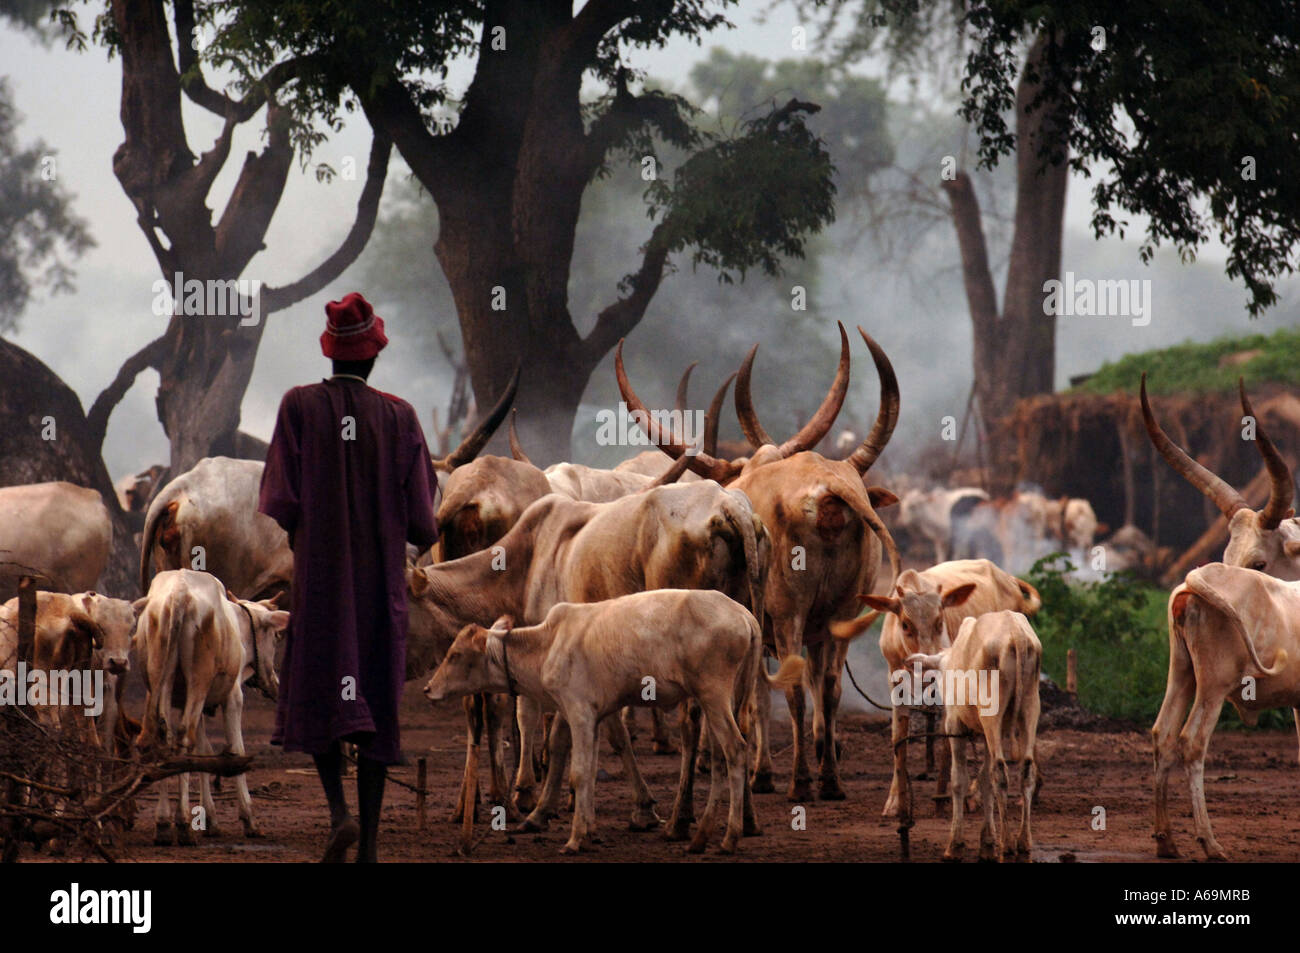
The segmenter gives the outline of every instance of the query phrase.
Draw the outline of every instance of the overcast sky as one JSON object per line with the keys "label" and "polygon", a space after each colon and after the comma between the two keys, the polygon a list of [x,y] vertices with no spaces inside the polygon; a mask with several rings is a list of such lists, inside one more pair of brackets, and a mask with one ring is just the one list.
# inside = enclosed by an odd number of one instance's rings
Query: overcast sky
{"label": "overcast sky", "polygon": [[[0,30],[0,54],[21,116],[20,143],[41,139],[58,155],[58,174],[98,243],[78,264],[78,292],[34,301],[14,339],[52,367],[89,404],[127,356],[161,332],[165,322],[150,311],[157,266],[134,219],[134,211],[111,172],[111,157],[123,138],[119,119],[120,65],[98,47],[81,54],[37,45],[28,35]],[[296,278],[334,248],[351,223],[360,181],[319,184],[311,173],[294,169],[267,238],[268,251],[258,256],[245,275],[275,286]],[[268,438],[279,396],[290,386],[318,378],[328,370],[317,349],[325,302],[352,289],[349,275],[295,308],[272,317],[243,408],[243,429]],[[745,12],[731,14],[739,28],[707,36],[702,47],[680,39],[664,50],[638,54],[636,64],[672,82],[683,83],[690,66],[715,45],[774,59],[792,56],[793,11],[781,4],[760,24]],[[147,371],[114,414],[105,455],[113,477],[167,458],[166,444],[152,407],[157,375]],[[1174,342],[1188,335],[1175,320],[1166,320],[1140,334],[1077,324],[1061,327],[1060,378],[1095,366],[1098,347],[1103,356]],[[1115,271],[1112,277],[1150,277],[1137,260],[1133,241],[1094,243],[1087,228],[1089,212],[1086,182],[1075,181],[1070,188],[1065,249],[1066,268],[1105,260]],[[1223,330],[1268,330],[1295,313],[1294,295],[1264,321],[1248,325],[1243,316],[1244,290],[1223,279],[1220,249],[1205,252],[1194,276],[1197,299],[1221,310]],[[429,406],[444,399],[446,385],[433,373],[398,359],[377,367],[375,385],[408,396],[427,422]],[[942,343],[965,355],[955,362],[950,384],[963,393],[969,385],[969,326],[963,315],[958,272],[945,299],[952,312],[935,319],[951,323],[953,336]],[[363,120],[357,119],[319,148],[315,158],[337,168],[348,155],[364,170],[370,134]],[[248,149],[260,148],[260,118],[240,128],[230,159],[208,202],[219,214]],[[185,102],[192,149],[207,150],[218,131],[216,120]],[[838,295],[850,310],[862,301],[861,268],[849,262],[837,272]],[[917,368],[934,368],[934,355],[912,355]],[[892,334],[887,328],[878,336],[889,350]],[[909,360],[898,361],[903,381]]]}

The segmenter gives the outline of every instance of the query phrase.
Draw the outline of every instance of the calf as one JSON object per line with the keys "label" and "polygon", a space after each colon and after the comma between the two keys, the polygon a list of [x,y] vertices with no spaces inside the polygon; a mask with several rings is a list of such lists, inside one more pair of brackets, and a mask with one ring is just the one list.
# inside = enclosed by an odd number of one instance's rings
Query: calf
{"label": "calf", "polygon": [[[670,707],[690,698],[699,701],[713,741],[712,780],[708,802],[688,850],[702,852],[712,831],[725,763],[730,800],[722,851],[734,852],[742,835],[746,777],[745,742],[733,714],[748,707],[758,677],[783,687],[799,684],[804,664],[798,656],[787,656],[774,680],[762,668],[762,630],[752,614],[724,594],[710,590],[660,589],[587,604],[558,603],[539,625],[510,630],[508,619],[499,619],[491,630],[472,624],[463,628],[424,691],[432,701],[475,692],[517,692],[561,713],[569,729],[574,749],[570,780],[576,792],[573,826],[563,853],[576,853],[595,834],[594,795],[597,723],[628,705]],[[554,746],[547,787],[559,776],[564,754]],[[682,777],[692,770],[692,755],[683,749]]]}
{"label": "calf", "polygon": [[[964,619],[999,610],[1012,610],[1031,615],[1041,608],[1041,598],[1032,586],[1003,571],[986,559],[944,562],[920,573],[910,569],[900,574],[893,593],[888,596],[859,596],[864,603],[887,616],[880,635],[880,648],[896,688],[909,656],[916,653],[935,654],[950,644],[951,633],[959,628]],[[892,739],[894,747],[894,774],[882,817],[898,816],[902,827],[911,826],[911,795],[907,764],[908,735],[911,706],[894,704],[892,714]],[[837,639],[851,639],[866,631],[875,620],[876,612],[831,628]]]}
{"label": "calf", "polygon": [[[154,576],[147,596],[133,604],[139,621],[135,642],[148,690],[138,746],[146,750],[180,730],[178,746],[182,752],[212,753],[201,718],[221,708],[227,747],[237,757],[245,754],[241,725],[244,683],[250,681],[274,699],[279,684],[274,669],[274,653],[289,620],[289,613],[275,608],[275,601],[253,602],[236,599],[214,575],[190,570],[167,570]],[[174,821],[178,844],[194,844],[190,822],[188,773],[180,775],[179,802]],[[246,837],[260,836],[251,814],[251,803],[245,774],[236,778],[240,815]],[[201,775],[201,801],[205,817],[204,831],[210,837],[218,834],[208,775]],[[165,785],[161,787],[156,818],[155,843],[166,845],[172,842],[166,827],[168,797]],[[176,727],[170,715],[173,708],[183,709],[180,724]]]}
{"label": "calf", "polygon": [[[965,619],[952,645],[936,654],[914,654],[907,661],[921,670],[923,678],[936,676],[945,708],[944,732],[952,737],[952,770],[954,789],[962,793],[967,787],[966,743],[973,734],[982,734],[984,754],[978,781],[985,816],[980,838],[980,860],[993,861],[1013,854],[1007,809],[1008,761],[1020,761],[1022,796],[1021,824],[1014,845],[1014,855],[1028,859],[1032,848],[1031,809],[1036,780],[1035,743],[1040,707],[1038,688],[1042,646],[1024,614],[1006,610]],[[942,859],[960,862],[963,850],[964,797],[953,797],[950,839]]]}
{"label": "calf", "polygon": [[[97,694],[87,705],[103,706],[97,722],[71,714],[67,705],[59,712],[42,705],[47,722],[70,725],[87,741],[112,753],[112,739],[119,716],[118,698],[121,681],[129,666],[130,642],[135,619],[131,603],[107,597],[92,591],[72,595],[42,591],[37,593],[37,608],[32,669],[44,672],[102,672],[103,682],[96,688]],[[0,607],[0,669],[13,671],[16,663],[18,602],[15,597]]]}
{"label": "calf", "polygon": [[[1197,840],[1210,860],[1228,859],[1211,828],[1204,791],[1204,764],[1208,745],[1225,701],[1232,703],[1245,724],[1254,725],[1261,711],[1280,707],[1300,708],[1300,581],[1285,582],[1255,570],[1214,563],[1193,570],[1171,594],[1168,611],[1170,656],[1166,694],[1153,728],[1155,775],[1155,836],[1159,857],[1179,857],[1173,840],[1168,811],[1168,778],[1175,761],[1181,763],[1187,773]],[[1273,665],[1267,667],[1261,659],[1270,659]]]}

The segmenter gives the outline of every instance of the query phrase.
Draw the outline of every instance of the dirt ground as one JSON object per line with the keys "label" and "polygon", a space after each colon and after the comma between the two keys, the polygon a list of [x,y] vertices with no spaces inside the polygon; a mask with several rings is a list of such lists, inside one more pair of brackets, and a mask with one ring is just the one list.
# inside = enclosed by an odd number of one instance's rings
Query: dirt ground
{"label": "dirt ground", "polygon": [[[1039,735],[1045,783],[1034,816],[1035,862],[1155,861],[1151,831],[1151,759],[1149,735],[1135,730],[1099,733],[1050,729]],[[734,858],[717,854],[717,836],[702,860],[781,861],[894,861],[900,854],[895,825],[879,818],[890,780],[887,719],[853,714],[843,722],[843,778],[848,800],[806,802],[806,830],[792,830],[792,807],[785,795],[790,760],[788,721],[777,715],[775,757],[778,793],[755,797],[762,836],[745,839]],[[255,814],[266,837],[247,841],[240,832],[232,783],[227,782],[215,803],[224,834],[193,847],[156,848],[152,842],[154,795],[144,797],[136,825],[113,850],[127,860],[179,862],[315,861],[327,830],[323,798],[309,758],[269,746],[272,704],[253,691],[245,712],[245,739],[257,764],[249,776]],[[1218,838],[1234,860],[1293,861],[1300,859],[1300,797],[1294,733],[1222,731],[1215,735],[1206,769],[1206,791]],[[412,682],[403,703],[403,741],[410,764],[393,769],[396,777],[414,784],[416,757],[428,755],[430,796],[428,830],[418,832],[414,793],[389,784],[380,843],[381,860],[404,861],[453,861],[458,829],[449,819],[464,760],[464,717],[458,703],[431,709]],[[600,845],[575,861],[684,861],[684,845],[626,829],[632,802],[618,759],[604,746],[601,767],[613,776],[596,785]],[[477,826],[481,840],[471,859],[487,861],[555,861],[567,835],[567,812],[546,833],[513,835]],[[916,782],[918,820],[911,837],[914,861],[937,861],[947,840],[948,822],[931,811],[932,780]],[[649,753],[648,714],[639,716],[638,758],[664,817],[669,813],[679,758]],[[1172,803],[1179,846],[1186,858],[1197,859],[1185,782],[1179,773],[1173,780]],[[913,777],[922,769],[923,752],[918,744],[912,754]],[[1105,810],[1105,830],[1092,829],[1097,807]],[[707,792],[707,779],[697,786],[697,813]],[[978,831],[972,824],[966,843],[978,844]],[[25,853],[23,860],[45,860],[46,855]]]}

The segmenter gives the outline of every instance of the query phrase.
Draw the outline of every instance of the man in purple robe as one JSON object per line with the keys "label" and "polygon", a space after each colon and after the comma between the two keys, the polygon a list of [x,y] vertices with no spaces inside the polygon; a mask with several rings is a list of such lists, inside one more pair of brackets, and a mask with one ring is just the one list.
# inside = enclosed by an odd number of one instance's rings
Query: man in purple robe
{"label": "man in purple robe", "polygon": [[[290,389],[281,402],[260,489],[260,511],[274,518],[287,531],[294,554],[291,618],[285,643],[273,744],[312,754],[329,804],[332,829],[323,861],[339,862],[359,837],[357,861],[374,861],[387,765],[400,762],[398,710],[404,683],[407,624],[406,541],[426,550],[439,538],[435,515],[436,477],[416,413],[407,402],[367,386],[376,355],[387,344],[383,322],[359,293],[326,305],[327,327],[320,340],[323,353],[333,361],[333,376],[319,383]],[[348,814],[342,783],[342,740],[356,743],[358,752],[357,789],[360,823]]]}

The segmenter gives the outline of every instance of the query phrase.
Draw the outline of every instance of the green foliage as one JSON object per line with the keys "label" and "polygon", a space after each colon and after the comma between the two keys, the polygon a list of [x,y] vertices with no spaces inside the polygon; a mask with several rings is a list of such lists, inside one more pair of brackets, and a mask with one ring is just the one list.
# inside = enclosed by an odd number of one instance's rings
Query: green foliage
{"label": "green foliage", "polygon": [[1075,568],[1066,555],[1060,552],[1037,561],[1026,577],[1042,596],[1043,608],[1031,621],[1044,647],[1043,670],[1060,685],[1065,686],[1067,650],[1075,648],[1078,658],[1078,693],[1081,706],[1100,714],[1147,723],[1153,721],[1164,695],[1168,658],[1165,612],[1167,594],[1125,573],[1111,574],[1100,582],[1078,583],[1066,577]]}
{"label": "green foliage", "polygon": [[[1144,726],[1153,724],[1164,697],[1168,667],[1167,592],[1144,583],[1129,573],[1113,573],[1099,582],[1079,583],[1067,578],[1075,567],[1064,553],[1056,553],[1039,560],[1025,576],[1042,596],[1043,607],[1031,621],[1043,645],[1043,671],[1064,687],[1068,650],[1073,647],[1077,653],[1078,695],[1081,706],[1099,714],[1132,720]],[[1258,728],[1272,730],[1288,728],[1291,713],[1285,709],[1261,713]],[[1231,705],[1225,705],[1219,722],[1222,727],[1245,727]]]}
{"label": "green foliage", "polygon": [[[1120,391],[1136,394],[1143,370],[1148,373],[1148,391],[1153,394],[1161,394],[1235,391],[1239,377],[1243,377],[1248,388],[1271,381],[1300,386],[1300,329],[1282,328],[1270,335],[1226,336],[1202,343],[1188,342],[1160,350],[1127,355],[1114,362],[1107,362],[1075,391],[1104,394]],[[1249,351],[1260,351],[1242,364],[1221,364],[1223,357]]]}
{"label": "green foliage", "polygon": [[85,221],[71,211],[71,198],[57,178],[57,164],[51,150],[39,140],[24,148],[18,144],[16,132],[18,118],[12,103],[7,81],[0,80],[0,330],[11,330],[17,327],[17,318],[37,291],[44,288],[53,293],[70,291],[73,287],[73,271],[68,261],[94,245]]}

